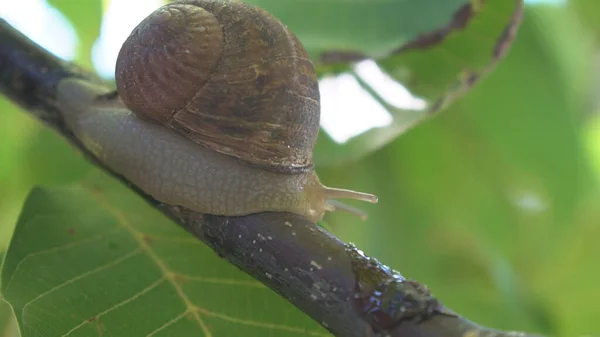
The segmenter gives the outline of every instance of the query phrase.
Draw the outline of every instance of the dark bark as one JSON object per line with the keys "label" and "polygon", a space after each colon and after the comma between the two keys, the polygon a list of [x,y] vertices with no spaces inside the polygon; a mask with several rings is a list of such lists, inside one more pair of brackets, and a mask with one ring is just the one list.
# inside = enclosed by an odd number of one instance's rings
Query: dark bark
{"label": "dark bark", "polygon": [[465,336],[534,336],[491,330],[481,327],[453,313],[430,294],[426,287],[416,282],[404,279],[400,274],[341,241],[300,216],[284,213],[263,213],[240,217],[224,217],[200,214],[178,207],[163,205],[149,197],[123,178],[110,171],[77,140],[64,122],[62,113],[55,103],[57,83],[65,78],[76,77],[95,82],[100,80],[93,74],[87,73],[74,65],[60,60],[31,41],[4,21],[0,19],[0,92],[60,134],[95,163],[132,188],[150,203],[209,246],[219,255],[274,290],[337,336],[351,337],[368,336],[452,337]]}

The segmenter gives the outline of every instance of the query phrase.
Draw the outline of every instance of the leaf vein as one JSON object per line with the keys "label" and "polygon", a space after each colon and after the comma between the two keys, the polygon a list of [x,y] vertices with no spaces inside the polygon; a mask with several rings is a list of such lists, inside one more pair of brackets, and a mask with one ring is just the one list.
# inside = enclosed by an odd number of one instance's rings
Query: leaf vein
{"label": "leaf vein", "polygon": [[70,249],[81,245],[88,244],[95,241],[106,237],[122,230],[121,228],[116,228],[118,229],[99,235],[93,236],[89,238],[70,243],[47,249],[27,254],[18,262],[10,278],[6,284],[5,292],[7,292],[15,276],[20,268],[24,262],[33,257],[40,256],[61,251]]}
{"label": "leaf vein", "polygon": [[150,337],[161,331],[165,329],[171,325],[175,323],[190,313],[190,310],[188,309],[176,317],[170,320],[147,335],[146,337]]}
{"label": "leaf vein", "polygon": [[250,320],[241,319],[218,313],[214,312],[198,307],[194,309],[204,315],[213,317],[228,321],[234,323],[258,327],[267,328],[276,330],[301,333],[305,333],[312,336],[326,336],[330,337],[331,335],[324,333],[314,331],[310,331],[305,329],[290,326],[273,324],[269,323],[261,322]]}
{"label": "leaf vein", "polygon": [[[137,293],[132,296],[101,312],[93,316],[95,320],[96,319],[131,302],[155,288],[166,280],[166,276],[162,276],[156,281],[146,287]],[[76,326],[74,327],[66,333],[62,335],[64,337],[69,336],[73,332],[77,330],[85,325],[90,323],[90,319],[86,319]]]}
{"label": "leaf vein", "polygon": [[26,308],[33,303],[57,290],[84,278],[114,266],[140,253],[141,249],[139,248],[129,253],[110,262],[68,280],[40,294],[25,304],[21,310],[24,316]]}

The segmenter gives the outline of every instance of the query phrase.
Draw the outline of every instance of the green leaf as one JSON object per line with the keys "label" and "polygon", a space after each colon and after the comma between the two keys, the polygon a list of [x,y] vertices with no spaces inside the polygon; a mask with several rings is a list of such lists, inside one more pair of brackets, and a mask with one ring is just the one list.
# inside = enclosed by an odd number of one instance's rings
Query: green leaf
{"label": "green leaf", "polygon": [[2,269],[2,292],[14,310],[24,337],[35,336],[87,336],[101,334],[107,336],[265,336],[328,336],[326,332],[301,312],[270,290],[218,257],[209,248],[165,218],[128,190],[109,179],[95,180],[85,185],[66,188],[36,188],[30,194],[18,223]]}
{"label": "green leaf", "polygon": [[[462,16],[469,15],[469,19],[465,19],[465,27],[450,34],[438,43],[428,43],[422,42],[406,49],[386,59],[381,61],[381,65],[395,78],[405,84],[413,94],[422,97],[435,104],[445,104],[448,99],[473,85],[480,75],[502,58],[510,45],[512,36],[510,32],[518,27],[523,5],[521,0],[495,0],[486,2],[475,8],[471,8],[468,13]],[[439,106],[431,106],[429,111],[436,110]]]}
{"label": "green leaf", "polygon": [[268,10],[297,34],[311,56],[317,61],[322,57],[339,52],[359,54],[376,58],[388,55],[391,51],[396,49],[421,35],[426,34],[444,27],[452,20],[454,15],[460,8],[469,4],[471,0],[421,0],[417,1],[389,0],[370,1],[340,0],[329,1],[319,0],[251,0],[247,2]]}
{"label": "green leaf", "polygon": [[[16,320],[13,314],[12,310],[7,302],[0,296],[0,337],[19,337],[20,335],[18,329]],[[0,255],[0,260],[4,260],[4,251]]]}
{"label": "green leaf", "polygon": [[[413,111],[395,107],[381,98],[376,96],[378,92],[367,84],[362,85],[393,115],[393,121],[389,126],[373,129],[341,145],[335,143],[324,135],[320,137],[315,153],[315,161],[320,165],[337,164],[359,159],[392,141],[412,127],[424,121],[430,116],[443,110],[469,90],[482,78],[493,69],[508,51],[520,22],[523,5],[521,0],[491,0],[483,3],[471,2],[469,6],[462,7],[447,30],[435,34],[423,35],[406,45],[399,45],[389,56],[376,59],[384,71],[407,88],[413,94],[427,102],[427,107],[420,111]],[[368,114],[368,110],[361,113]]]}

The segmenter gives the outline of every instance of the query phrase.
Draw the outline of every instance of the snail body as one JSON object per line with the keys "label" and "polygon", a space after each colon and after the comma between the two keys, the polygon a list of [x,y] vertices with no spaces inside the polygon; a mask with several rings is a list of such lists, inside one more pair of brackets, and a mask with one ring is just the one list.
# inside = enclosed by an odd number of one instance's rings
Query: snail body
{"label": "snail body", "polygon": [[331,200],[337,198],[350,198],[376,202],[377,198],[373,195],[323,186],[315,172],[312,161],[312,153],[319,129],[319,101],[318,84],[312,64],[298,39],[277,20],[262,10],[239,2],[208,0],[185,0],[163,6],[138,25],[124,44],[117,62],[116,75],[118,98],[110,100],[100,98],[106,89],[74,79],[64,80],[59,86],[58,102],[73,133],[106,165],[129,180],[158,201],[208,214],[236,216],[268,211],[300,214],[315,222],[321,219],[327,210],[350,209]]}

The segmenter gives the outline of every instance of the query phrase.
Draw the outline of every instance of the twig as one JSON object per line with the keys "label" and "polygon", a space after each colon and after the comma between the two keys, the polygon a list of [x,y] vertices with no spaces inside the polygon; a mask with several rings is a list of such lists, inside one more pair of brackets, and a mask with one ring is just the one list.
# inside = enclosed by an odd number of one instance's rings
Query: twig
{"label": "twig", "polygon": [[[0,20],[0,92],[60,134],[90,160],[129,186],[150,203],[213,249],[216,253],[278,293],[336,336],[350,337],[371,336],[423,337],[494,336],[514,336],[533,337],[533,335],[495,331],[481,327],[453,313],[430,294],[426,287],[416,282],[404,279],[400,274],[341,241],[302,217],[286,213],[263,213],[240,217],[226,217],[201,214],[177,207],[160,204],[127,181],[109,170],[77,140],[64,121],[62,113],[55,102],[57,84],[63,79],[76,77],[95,82],[100,81],[95,75],[87,73],[74,65],[60,60],[34,43],[3,20]],[[269,237],[273,240],[261,240]]]}

